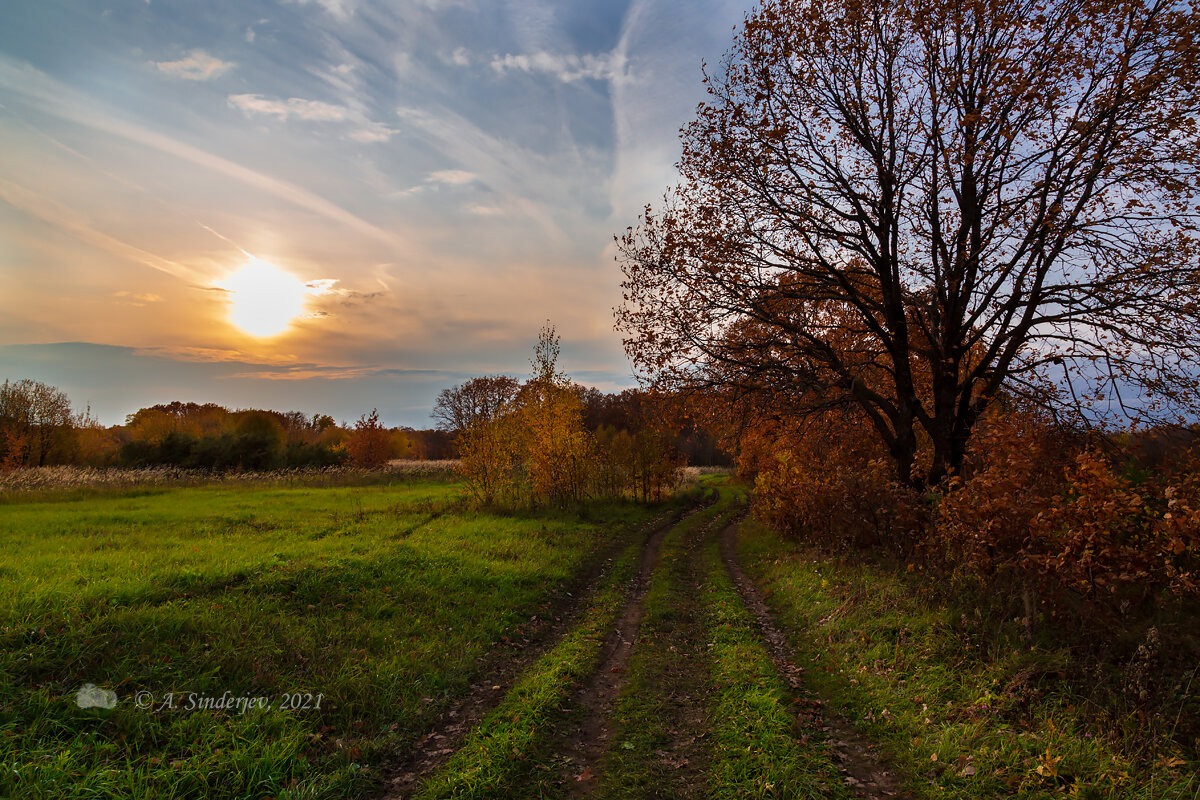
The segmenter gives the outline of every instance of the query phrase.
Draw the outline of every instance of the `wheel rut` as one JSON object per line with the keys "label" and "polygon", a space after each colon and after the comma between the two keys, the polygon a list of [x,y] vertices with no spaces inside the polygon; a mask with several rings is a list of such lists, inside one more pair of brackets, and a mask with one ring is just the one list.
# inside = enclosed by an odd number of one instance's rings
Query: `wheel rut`
{"label": "wheel rut", "polygon": [[[715,534],[715,520],[683,533],[681,540],[667,547],[664,541],[657,542],[655,557],[643,563],[636,590],[606,658],[591,679],[577,694],[575,708],[585,716],[579,725],[564,724],[557,733],[555,750],[559,771],[558,785],[567,797],[623,797],[645,789],[621,784],[629,778],[613,765],[631,743],[623,737],[651,735],[656,741],[653,752],[661,767],[649,776],[655,797],[690,798],[704,796],[704,749],[701,741],[706,734],[705,703],[707,672],[704,666],[699,598],[701,545]],[[624,714],[640,712],[626,707],[639,686],[646,687],[646,681],[652,681],[656,716],[653,721],[631,722]],[[648,609],[648,594],[654,586],[665,586],[670,597],[652,611]]]}
{"label": "wheel rut", "polygon": [[[805,727],[818,726],[829,739],[844,782],[855,797],[867,800],[912,800],[911,795],[902,790],[898,775],[884,760],[869,740],[859,734],[848,721],[834,714],[823,711],[823,703],[818,699],[798,700],[794,708],[798,722]],[[777,670],[793,691],[799,694],[804,692],[803,670],[792,659],[792,648],[786,636],[776,623],[774,614],[764,600],[756,585],[742,569],[738,560],[736,543],[737,523],[725,527],[720,536],[720,551],[722,560],[745,606],[757,621],[764,642]]]}
{"label": "wheel rut", "polygon": [[612,713],[618,696],[626,680],[626,667],[638,635],[644,611],[644,606],[652,575],[659,562],[662,542],[674,526],[663,526],[654,533],[643,552],[638,574],[633,581],[627,600],[604,643],[598,667],[576,693],[573,704],[583,716],[577,728],[560,737],[556,749],[565,771],[564,780],[569,797],[590,797],[596,789],[596,766],[606,749],[610,733]]}
{"label": "wheel rut", "polygon": [[[573,626],[622,550],[629,545],[629,540],[621,540],[603,549],[591,558],[581,573],[538,613],[515,631],[516,635],[504,638],[483,658],[470,691],[440,714],[421,738],[417,740],[409,754],[385,767],[380,800],[402,800],[414,794],[424,779],[433,773],[457,751],[470,731],[501,701],[520,675],[558,642]],[[650,524],[651,531],[643,545],[642,570],[665,536],[682,517],[695,512],[697,506],[674,511]]]}

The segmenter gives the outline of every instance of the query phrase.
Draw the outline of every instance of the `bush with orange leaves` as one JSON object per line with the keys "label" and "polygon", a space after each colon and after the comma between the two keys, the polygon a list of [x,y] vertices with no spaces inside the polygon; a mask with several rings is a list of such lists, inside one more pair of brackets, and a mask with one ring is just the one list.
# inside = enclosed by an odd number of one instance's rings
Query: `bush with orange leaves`
{"label": "bush with orange leaves", "polygon": [[894,467],[867,428],[848,413],[832,412],[810,418],[792,429],[759,427],[742,441],[741,473],[755,475],[756,497],[755,512],[762,520],[784,532],[829,549],[880,547],[900,553],[908,551],[916,540],[914,533],[922,527],[923,511],[918,495],[895,480]]}
{"label": "bush with orange leaves", "polygon": [[1151,601],[1163,591],[1200,596],[1200,476],[1194,468],[1173,476],[1159,476],[1138,484],[1115,470],[1111,462],[1093,449],[1079,454],[1067,471],[1064,490],[1053,497],[1050,507],[1031,520],[1029,543],[1022,554],[1024,568],[1038,577],[1042,583],[1077,592],[1092,604],[1114,606]]}
{"label": "bush with orange leaves", "polygon": [[1200,595],[1200,465],[1195,460],[1173,471],[1146,476],[1120,467],[1127,454],[1110,455],[1054,428],[1036,415],[1010,409],[988,418],[972,444],[972,458],[964,475],[953,477],[940,503],[936,522],[930,529],[931,556],[935,554],[957,575],[989,584],[1001,580],[1014,581],[1049,600],[1075,596],[1091,608],[1117,611],[1152,601],[1165,590],[1180,595]]}
{"label": "bush with orange leaves", "polygon": [[1200,458],[1150,473],[1129,468],[1129,451],[1103,452],[1095,440],[1058,426],[1038,413],[1004,402],[978,425],[964,470],[935,491],[922,496],[896,482],[890,460],[867,426],[846,411],[829,411],[793,424],[776,419],[751,425],[741,439],[741,472],[756,481],[756,514],[781,532],[829,549],[882,548],[911,561],[921,557],[959,580],[980,586],[1016,588],[1023,595],[1030,620],[1041,600],[1064,613],[1069,606],[1116,613],[1148,604],[1166,592],[1200,598]]}
{"label": "bush with orange leaves", "polygon": [[952,476],[938,504],[936,525],[931,526],[926,553],[959,577],[986,582],[1020,576],[1034,521],[1050,509],[1075,445],[1038,415],[1013,409],[996,410],[981,421],[971,444],[963,475]]}

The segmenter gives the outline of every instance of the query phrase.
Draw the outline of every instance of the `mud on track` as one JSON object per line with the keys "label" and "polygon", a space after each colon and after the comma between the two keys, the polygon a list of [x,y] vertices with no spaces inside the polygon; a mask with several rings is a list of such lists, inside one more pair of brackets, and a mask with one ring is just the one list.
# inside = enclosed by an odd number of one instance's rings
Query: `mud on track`
{"label": "mud on track", "polygon": [[[868,800],[911,800],[911,796],[901,790],[898,776],[881,758],[869,741],[858,734],[847,721],[831,714],[821,712],[821,700],[813,699],[794,708],[798,718],[806,726],[817,725],[828,736],[845,783],[854,796]],[[735,585],[743,603],[757,621],[765,644],[777,670],[793,691],[803,691],[802,669],[791,660],[792,648],[786,636],[776,624],[774,615],[763,599],[757,587],[741,568],[737,556],[737,524],[732,524],[722,531],[720,541],[721,558]]]}
{"label": "mud on track", "polygon": [[[504,697],[519,676],[560,640],[573,626],[614,563],[616,557],[630,542],[622,538],[592,556],[579,575],[563,588],[543,611],[518,630],[518,635],[496,646],[483,658],[468,694],[455,702],[436,719],[407,756],[384,767],[381,800],[400,800],[414,793],[423,779],[435,772],[462,744],[467,735]],[[627,617],[631,604],[637,612],[641,607],[631,599],[639,590],[644,597],[644,585],[657,560],[658,547],[667,534],[683,517],[696,512],[701,505],[672,511],[647,526],[649,533],[643,546],[640,571],[631,591],[631,598],[619,618],[617,628],[605,643],[603,661],[608,662],[610,657],[627,658],[629,648],[622,643],[625,638],[632,646],[640,613]],[[624,647],[624,656],[616,655]],[[628,636],[619,635],[630,630]]]}
{"label": "mud on track", "polygon": [[[568,797],[592,797],[604,782],[603,765],[613,751],[612,735],[621,725],[615,713],[629,679],[631,655],[644,649],[655,653],[655,645],[646,641],[644,626],[648,593],[659,572],[669,567],[663,560],[663,541],[674,529],[660,530],[644,552],[640,570],[627,601],[604,645],[600,662],[595,671],[573,696],[571,706],[581,718],[576,724],[565,720],[556,732],[552,745],[559,768],[559,783]],[[697,739],[704,731],[703,700],[689,695],[704,684],[703,679],[695,679],[686,686],[675,686],[668,692],[676,701],[671,720],[676,741],[670,752],[660,751],[661,757],[684,776],[696,774],[699,758]],[[687,534],[676,557],[687,564],[689,586],[675,587],[696,603],[695,589],[698,582],[695,563],[700,541],[711,535],[713,520]],[[654,668],[670,673],[673,666],[669,657],[682,654],[660,652]],[[671,681],[671,677],[660,673],[659,678]],[[687,645],[681,641],[677,645],[682,649]],[[605,794],[612,795],[612,786]]]}
{"label": "mud on track", "polygon": [[[576,773],[587,774],[603,753],[609,736],[609,722],[616,699],[625,682],[626,665],[638,635],[644,610],[644,602],[652,574],[658,563],[661,545],[671,528],[663,526],[654,533],[643,552],[639,570],[625,603],[602,647],[600,661],[595,671],[575,695],[574,702],[582,709],[583,719],[577,732],[561,741],[558,754],[568,763],[574,764]],[[576,794],[582,797],[590,794],[591,780],[576,780]]]}

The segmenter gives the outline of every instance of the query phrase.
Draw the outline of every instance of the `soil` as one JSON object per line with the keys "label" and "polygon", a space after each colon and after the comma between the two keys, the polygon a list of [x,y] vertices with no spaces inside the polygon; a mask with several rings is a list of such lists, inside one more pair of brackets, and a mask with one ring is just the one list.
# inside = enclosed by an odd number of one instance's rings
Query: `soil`
{"label": "soil", "polygon": [[[412,794],[423,779],[443,764],[461,745],[466,735],[506,694],[520,674],[571,629],[628,540],[616,543],[594,557],[579,576],[510,640],[484,657],[474,688],[439,717],[403,761],[392,765],[385,775],[385,800],[398,800]],[[547,746],[553,766],[548,777],[571,797],[589,798],[597,791],[605,757],[612,752],[613,712],[627,680],[627,666],[641,630],[646,597],[665,537],[687,510],[680,510],[648,527],[637,576],[627,585],[624,605],[603,644],[598,666],[575,692]],[[900,786],[898,775],[848,721],[832,713],[805,688],[802,668],[792,660],[792,648],[758,589],[737,562],[735,522],[720,531],[720,555],[743,602],[757,622],[766,647],[778,671],[792,691],[798,737],[819,729],[830,743],[844,781],[853,796],[867,800],[912,799]],[[691,650],[686,619],[680,629],[663,633],[670,655],[661,666],[661,680],[670,684],[665,722],[673,740],[657,754],[670,772],[662,787],[664,797],[700,797],[704,795],[705,682],[694,674],[705,656]],[[683,553],[687,585],[678,588],[689,595],[688,606],[699,610],[698,588],[704,577],[698,563],[700,544],[711,535],[698,530]]]}
{"label": "soil", "polygon": [[[566,726],[557,736],[554,747],[560,768],[560,783],[566,787],[568,796],[583,798],[592,796],[596,790],[601,759],[610,748],[611,719],[616,701],[626,683],[626,669],[629,657],[638,639],[646,594],[650,586],[651,576],[658,564],[660,546],[669,529],[657,531],[644,552],[640,569],[630,596],[604,646],[599,666],[574,697],[573,707],[581,710],[582,718],[577,726]],[[671,681],[673,705],[678,714],[672,714],[674,740],[670,749],[657,753],[666,764],[681,771],[679,785],[673,788],[670,797],[686,797],[692,795],[686,788],[699,779],[700,749],[696,740],[705,727],[701,702],[691,695],[691,679],[663,678]]]}
{"label": "soil", "polygon": [[721,535],[721,557],[746,607],[757,621],[765,644],[779,673],[799,697],[793,708],[799,729],[819,728],[829,740],[844,781],[854,797],[870,800],[898,799],[912,800],[911,795],[902,790],[898,776],[876,750],[871,742],[859,734],[848,721],[828,711],[820,700],[806,695],[802,669],[791,660],[792,648],[787,638],[776,624],[774,615],[763,599],[757,587],[741,568],[737,557],[736,542],[737,524],[725,528]]}
{"label": "soil", "polygon": [[[484,657],[478,671],[479,679],[475,680],[467,695],[455,702],[436,719],[406,757],[384,768],[382,800],[400,800],[411,795],[422,780],[443,764],[458,750],[467,734],[490,711],[498,705],[521,674],[563,637],[575,624],[622,549],[629,544],[621,539],[595,554],[576,577],[536,615],[518,629],[518,635],[504,640]],[[657,552],[657,544],[689,509],[681,509],[668,514],[654,522],[643,552],[643,570],[649,554]]]}

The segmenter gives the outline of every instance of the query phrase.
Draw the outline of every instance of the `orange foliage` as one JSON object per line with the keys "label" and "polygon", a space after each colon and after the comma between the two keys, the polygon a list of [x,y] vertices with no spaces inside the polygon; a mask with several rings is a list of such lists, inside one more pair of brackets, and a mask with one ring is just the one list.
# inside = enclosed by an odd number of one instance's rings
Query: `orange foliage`
{"label": "orange foliage", "polygon": [[829,548],[881,546],[896,550],[904,549],[915,531],[920,529],[922,514],[917,494],[896,480],[893,465],[879,441],[853,412],[831,412],[809,419],[790,431],[780,423],[767,432],[760,427],[743,441],[741,468],[743,474],[755,474],[757,516],[783,531]]}
{"label": "orange foliage", "polygon": [[1012,413],[992,415],[972,446],[974,468],[964,477],[953,479],[939,509],[937,524],[931,528],[933,546],[957,574],[986,582],[1000,576],[1016,578],[1048,598],[1079,597],[1089,606],[1116,610],[1153,599],[1164,590],[1178,594],[1200,595],[1200,466],[1194,461],[1175,475],[1159,474],[1138,480],[1136,475],[1124,474],[1114,459],[1093,447],[1075,445],[1032,414]]}
{"label": "orange foliage", "polygon": [[373,409],[370,415],[363,415],[355,424],[355,428],[346,445],[354,465],[362,468],[371,469],[382,467],[392,457],[393,445],[391,433],[380,423],[377,409]]}
{"label": "orange foliage", "polygon": [[1148,473],[1127,467],[1129,452],[1103,452],[1095,441],[1057,427],[1042,415],[1006,404],[991,409],[972,438],[963,474],[953,476],[935,492],[921,496],[899,485],[877,440],[853,412],[829,412],[802,423],[758,422],[742,439],[741,468],[756,477],[756,512],[767,522],[789,534],[826,548],[881,547],[926,559],[958,578],[985,586],[1019,586],[1031,604],[1037,597],[1065,612],[1069,606],[1118,613],[1153,601],[1164,593],[1200,597],[1200,452],[1174,470]]}

